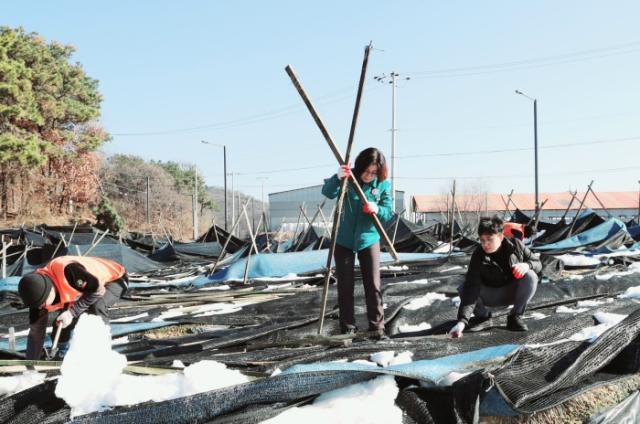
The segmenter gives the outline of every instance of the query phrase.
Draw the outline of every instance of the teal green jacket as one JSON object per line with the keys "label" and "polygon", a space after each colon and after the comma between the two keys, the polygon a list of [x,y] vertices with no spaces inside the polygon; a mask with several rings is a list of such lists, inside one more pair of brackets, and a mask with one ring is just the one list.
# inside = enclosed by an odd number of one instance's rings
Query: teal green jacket
{"label": "teal green jacket", "polygon": [[[375,226],[372,218],[363,212],[363,207],[355,189],[349,181],[343,205],[339,229],[336,242],[341,246],[350,249],[355,252],[365,249],[376,243],[380,240],[380,236]],[[380,183],[376,177],[370,184],[363,183],[361,186],[368,201],[374,202],[379,206],[378,217],[383,224],[393,217],[390,183],[387,179]],[[336,174],[325,180],[321,193],[329,199],[335,199],[339,194],[341,182]]]}

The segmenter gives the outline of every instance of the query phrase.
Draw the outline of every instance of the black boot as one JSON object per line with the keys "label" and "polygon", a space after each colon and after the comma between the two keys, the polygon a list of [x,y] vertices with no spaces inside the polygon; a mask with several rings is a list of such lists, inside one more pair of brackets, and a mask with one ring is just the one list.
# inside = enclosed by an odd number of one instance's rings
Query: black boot
{"label": "black boot", "polygon": [[507,318],[507,329],[511,331],[518,331],[522,332],[524,331],[528,331],[528,327],[523,320],[521,315],[509,314]]}

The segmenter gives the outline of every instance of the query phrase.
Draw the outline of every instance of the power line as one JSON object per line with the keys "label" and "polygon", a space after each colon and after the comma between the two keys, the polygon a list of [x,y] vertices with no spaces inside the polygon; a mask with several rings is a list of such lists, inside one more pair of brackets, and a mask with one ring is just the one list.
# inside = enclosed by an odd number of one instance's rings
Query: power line
{"label": "power line", "polygon": [[[506,153],[532,150],[532,147],[521,147],[517,148],[483,150],[459,152],[434,153],[422,154],[415,154],[400,156],[396,157],[404,159],[430,157],[464,156],[501,153]],[[551,144],[539,147],[539,149],[548,149],[570,147],[590,145],[616,143],[640,140],[639,135],[634,137],[630,137],[604,140],[598,140],[586,142],[567,143]]]}
{"label": "power line", "polygon": [[[494,175],[454,176],[432,177],[418,177],[414,176],[408,177],[396,177],[405,180],[426,180],[443,181],[441,180],[449,181],[455,179],[503,179],[510,178],[508,179],[521,178],[530,178],[533,176],[529,174],[513,174],[509,175]],[[623,172],[640,169],[640,166],[627,166],[629,167],[607,168],[586,170],[566,172],[545,173],[545,176],[559,176],[574,175],[596,173],[594,172],[603,173],[610,173]]]}
{"label": "power line", "polygon": [[[167,135],[183,133],[196,132],[204,130],[218,130],[248,125],[285,116],[290,114],[295,111],[302,110],[305,105],[295,104],[261,113],[231,120],[191,127],[168,130],[164,130],[143,132],[129,132],[111,133],[111,135],[124,137],[143,136]],[[350,98],[355,89],[352,85],[347,89],[342,89],[333,93],[318,97],[315,101],[319,104],[328,104]]]}
{"label": "power line", "polygon": [[640,42],[637,41],[628,43],[600,48],[578,51],[557,55],[499,63],[492,64],[443,69],[412,72],[406,73],[414,78],[440,78],[444,77],[476,75],[488,73],[553,65],[595,59],[623,54],[628,54],[640,50]]}

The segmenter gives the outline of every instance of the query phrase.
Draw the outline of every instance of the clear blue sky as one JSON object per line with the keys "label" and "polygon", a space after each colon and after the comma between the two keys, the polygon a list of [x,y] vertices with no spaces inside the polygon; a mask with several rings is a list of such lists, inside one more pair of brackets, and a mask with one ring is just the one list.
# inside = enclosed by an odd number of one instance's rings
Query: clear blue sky
{"label": "clear blue sky", "polygon": [[[173,160],[196,165],[210,185],[222,185],[222,149],[201,144],[202,139],[228,146],[229,172],[240,173],[234,177],[236,187],[259,198],[263,180],[266,193],[317,184],[336,170],[331,153],[285,73],[285,64],[293,65],[341,150],[346,146],[364,45],[374,41],[354,152],[372,145],[382,149],[390,160],[391,87],[374,81],[373,76],[394,71],[412,78],[399,84],[397,115],[398,138],[397,187],[411,194],[443,193],[454,176],[463,192],[477,186],[493,192],[533,192],[533,102],[513,93],[517,88],[538,99],[540,191],[562,191],[572,188],[584,189],[592,178],[596,191],[637,190],[640,176],[640,33],[638,29],[639,1],[554,1],[518,2],[496,1],[413,1],[391,2],[363,1],[116,1],[108,2],[23,0],[3,4],[0,25],[17,26],[78,48],[74,59],[82,63],[89,75],[98,79],[104,97],[102,123],[114,137],[103,152],[136,154],[148,159]],[[507,152],[467,154],[490,150]]]}

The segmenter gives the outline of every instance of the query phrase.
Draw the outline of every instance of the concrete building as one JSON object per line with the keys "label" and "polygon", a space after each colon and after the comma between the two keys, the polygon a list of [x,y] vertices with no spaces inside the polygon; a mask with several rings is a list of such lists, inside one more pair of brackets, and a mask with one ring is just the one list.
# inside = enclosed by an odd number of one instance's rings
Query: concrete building
{"label": "concrete building", "polygon": [[[273,193],[269,193],[269,213],[271,229],[273,232],[279,230],[283,224],[290,224],[295,225],[298,221],[300,213],[300,207],[303,206],[310,221],[320,206],[325,201],[322,212],[330,225],[332,221],[332,213],[337,199],[327,199],[321,192],[322,185],[313,186],[279,192]],[[396,196],[395,200],[397,213],[406,210],[405,202],[404,191],[396,190]],[[322,223],[322,216],[315,221],[320,224]],[[300,222],[305,222],[303,217]]]}
{"label": "concrete building", "polygon": [[[589,193],[585,200],[584,193],[578,193],[572,201],[573,196],[567,192],[559,193],[538,193],[541,204],[545,202],[542,207],[541,220],[549,222],[555,222],[561,219],[565,214],[568,221],[573,218],[581,207],[581,203],[584,198],[582,209],[590,208],[604,218],[611,216],[622,220],[626,222],[632,219],[637,219],[640,212],[640,194],[636,192],[603,192]],[[506,213],[508,203],[508,209],[511,213],[517,208],[529,216],[533,216],[535,212],[535,196],[531,193],[513,194],[509,202],[509,195],[493,194],[464,195],[456,196],[456,220],[459,214],[464,218],[472,216],[497,214],[501,216]],[[446,221],[447,211],[451,203],[451,199],[445,195],[417,195],[412,198],[412,211],[415,215],[415,219],[428,225],[438,222]]]}

